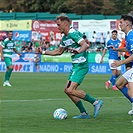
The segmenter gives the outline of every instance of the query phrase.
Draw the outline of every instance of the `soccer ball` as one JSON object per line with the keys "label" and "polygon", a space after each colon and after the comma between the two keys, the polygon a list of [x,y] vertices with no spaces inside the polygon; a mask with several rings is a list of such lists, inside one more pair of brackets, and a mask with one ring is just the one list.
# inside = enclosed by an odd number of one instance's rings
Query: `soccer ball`
{"label": "soccer ball", "polygon": [[54,118],[59,120],[63,120],[67,119],[67,114],[66,110],[63,109],[63,108],[59,108],[55,110],[53,114]]}

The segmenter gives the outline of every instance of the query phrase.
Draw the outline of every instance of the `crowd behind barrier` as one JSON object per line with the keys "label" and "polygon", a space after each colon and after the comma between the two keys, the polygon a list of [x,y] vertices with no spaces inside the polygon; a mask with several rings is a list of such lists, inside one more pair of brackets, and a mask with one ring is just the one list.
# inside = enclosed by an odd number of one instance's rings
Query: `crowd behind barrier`
{"label": "crowd behind barrier", "polygon": [[[0,21],[2,28],[0,25],[0,44],[7,36],[7,31],[13,31],[13,39],[15,42],[16,48],[19,52],[23,53],[23,56],[19,61],[17,55],[13,58],[15,66],[14,67],[14,71],[19,71],[23,72],[27,71],[31,72],[35,71],[35,67],[34,64],[33,59],[36,53],[38,47],[40,47],[44,50],[48,50],[46,49],[52,50],[56,49],[60,45],[61,39],[61,34],[60,34],[54,21],[50,20],[43,21],[35,20],[11,20],[7,21]],[[73,21],[72,22],[72,27],[82,32],[84,37],[85,35],[86,37],[86,41],[87,39],[90,44],[90,49],[89,47],[88,52],[89,62],[90,60],[89,66],[93,65],[91,66],[89,72],[96,73],[108,73],[108,68],[106,63],[107,59],[105,56],[105,66],[102,66],[99,62],[101,55],[100,53],[102,52],[106,44],[107,40],[111,39],[110,38],[110,34],[113,29],[119,29],[118,25],[119,21],[117,20],[83,20],[85,21],[79,20],[75,20]],[[65,72],[69,71],[69,65],[62,68],[62,66],[60,69],[61,62],[66,63],[67,63],[71,62],[70,57],[66,50],[66,53],[59,57],[57,57],[41,56],[40,67],[40,72],[51,71],[61,71]],[[0,62],[0,71],[4,71],[5,67],[4,62]],[[53,61],[57,63],[57,66],[49,65],[48,64],[52,63],[53,65]],[[122,35],[121,32],[119,38],[122,39]],[[48,65],[44,65],[47,61]],[[96,60],[94,62],[90,61],[92,60]],[[91,54],[95,53],[95,56]],[[30,61],[26,60],[29,58]]]}
{"label": "crowd behind barrier", "polygon": [[[54,50],[54,49],[59,47],[61,40],[62,39],[57,38],[55,39],[54,37],[50,37],[50,39],[47,39],[41,35],[41,32],[38,37],[38,39],[31,39],[31,42],[30,40],[20,39],[14,39],[16,48],[18,51],[19,52],[24,52],[22,53],[29,52],[36,52],[36,50],[39,46],[40,47],[44,50],[50,49],[48,50]],[[86,39],[90,42],[90,46],[89,50],[91,51],[95,51],[98,52],[103,51],[104,48],[106,44],[106,42],[110,39],[111,35],[110,37],[110,33],[108,30],[107,34],[102,33],[100,34],[96,34],[96,31],[94,31],[92,37],[90,38],[85,37],[87,38]],[[6,37],[5,35],[3,39],[0,39],[0,43],[2,43],[2,42]],[[83,36],[86,36],[85,33],[83,33]],[[122,39],[121,37],[120,39]]]}

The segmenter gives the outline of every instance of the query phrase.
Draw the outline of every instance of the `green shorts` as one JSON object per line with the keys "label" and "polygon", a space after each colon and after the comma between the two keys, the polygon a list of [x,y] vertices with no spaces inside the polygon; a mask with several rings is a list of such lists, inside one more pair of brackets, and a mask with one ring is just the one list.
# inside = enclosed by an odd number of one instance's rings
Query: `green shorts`
{"label": "green shorts", "polygon": [[88,64],[89,63],[81,63],[77,64],[73,64],[73,66],[69,74],[68,79],[69,80],[73,82],[75,82],[79,84],[81,84],[81,83],[85,76],[88,72],[89,69]]}
{"label": "green shorts", "polygon": [[6,67],[12,66],[12,58],[6,57],[4,57],[4,62],[5,60]]}

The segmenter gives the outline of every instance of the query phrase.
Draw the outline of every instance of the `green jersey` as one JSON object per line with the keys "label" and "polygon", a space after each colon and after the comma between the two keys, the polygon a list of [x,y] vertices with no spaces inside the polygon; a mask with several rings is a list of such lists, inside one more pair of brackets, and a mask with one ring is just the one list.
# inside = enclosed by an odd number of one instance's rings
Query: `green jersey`
{"label": "green jersey", "polygon": [[[69,30],[69,32],[67,36],[65,35],[63,36],[62,41],[60,45],[60,47],[64,47],[68,49],[69,51],[69,48],[73,48],[79,50],[81,46],[79,43],[83,40],[82,34],[78,31],[72,28]],[[88,62],[88,58],[87,53],[85,50],[84,52],[82,52],[78,54],[71,53],[72,63],[86,63]]]}
{"label": "green jersey", "polygon": [[13,40],[9,40],[7,37],[2,44],[3,50],[3,56],[6,57],[12,58],[13,48],[15,48],[15,44]]}

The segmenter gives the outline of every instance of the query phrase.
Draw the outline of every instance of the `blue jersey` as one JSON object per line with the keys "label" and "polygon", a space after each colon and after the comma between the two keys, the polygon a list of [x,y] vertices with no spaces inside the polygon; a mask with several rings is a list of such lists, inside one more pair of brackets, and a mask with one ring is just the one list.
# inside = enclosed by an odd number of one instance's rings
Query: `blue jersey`
{"label": "blue jersey", "polygon": [[109,55],[108,59],[111,59],[118,60],[118,51],[114,51],[111,46],[116,47],[114,48],[118,48],[120,44],[120,40],[117,38],[116,40],[110,39],[108,42],[107,40],[106,49],[110,50],[109,51]]}
{"label": "blue jersey", "polygon": [[133,49],[133,30],[130,30],[125,37],[126,43],[126,48],[130,54],[131,56],[133,53],[132,54]]}

